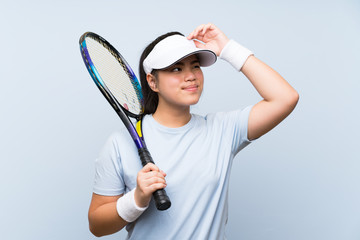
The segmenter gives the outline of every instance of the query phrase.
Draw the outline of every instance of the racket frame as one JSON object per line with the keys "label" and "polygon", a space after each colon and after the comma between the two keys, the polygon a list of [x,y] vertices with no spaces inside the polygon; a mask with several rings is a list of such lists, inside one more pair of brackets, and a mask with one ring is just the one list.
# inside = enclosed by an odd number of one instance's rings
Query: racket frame
{"label": "racket frame", "polygon": [[[119,62],[130,79],[139,99],[141,104],[143,103],[140,84],[131,68],[124,58],[112,45],[99,35],[91,32],[86,32],[81,36],[79,41],[81,54],[85,65],[91,77],[103,95],[116,112],[124,124],[136,145],[143,167],[148,163],[154,163],[145,143],[142,132],[142,114],[134,114],[126,109],[119,103],[103,81],[92,61],[86,45],[86,38],[89,37],[103,45]],[[158,210],[166,210],[172,205],[164,189],[159,189],[153,193],[156,206]],[[136,119],[138,123],[135,127],[129,117],[129,116]]]}

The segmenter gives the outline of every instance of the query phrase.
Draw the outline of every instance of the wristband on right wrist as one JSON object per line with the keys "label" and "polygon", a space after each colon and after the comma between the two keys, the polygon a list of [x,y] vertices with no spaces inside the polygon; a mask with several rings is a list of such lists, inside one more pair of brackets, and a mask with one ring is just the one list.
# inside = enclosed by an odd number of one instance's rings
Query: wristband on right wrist
{"label": "wristband on right wrist", "polygon": [[220,58],[225,60],[231,64],[237,71],[241,71],[241,69],[248,58],[249,56],[254,55],[251,51],[238,43],[232,39],[225,45],[219,56]]}
{"label": "wristband on right wrist", "polygon": [[117,200],[116,208],[118,213],[121,218],[128,222],[132,222],[136,220],[148,207],[149,206],[142,208],[137,206],[135,200],[134,196],[135,188],[129,192],[125,194]]}

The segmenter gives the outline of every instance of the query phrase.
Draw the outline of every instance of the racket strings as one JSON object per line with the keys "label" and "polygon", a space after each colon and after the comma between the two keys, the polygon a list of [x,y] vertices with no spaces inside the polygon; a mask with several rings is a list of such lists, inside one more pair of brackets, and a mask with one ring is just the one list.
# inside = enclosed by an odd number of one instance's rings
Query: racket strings
{"label": "racket strings", "polygon": [[143,97],[142,96],[141,87],[135,76],[133,72],[130,72],[130,70],[125,62],[120,57],[104,44],[103,45],[104,47],[108,49],[113,56],[117,59],[128,76],[132,83],[135,91],[139,100],[142,101]]}
{"label": "racket strings", "polygon": [[89,54],[94,65],[103,82],[121,106],[128,110],[130,112],[139,115],[142,111],[141,98],[139,94],[139,90],[137,86],[134,86],[134,81],[132,76],[125,64],[117,55],[103,43],[91,38],[86,38],[86,44]]}

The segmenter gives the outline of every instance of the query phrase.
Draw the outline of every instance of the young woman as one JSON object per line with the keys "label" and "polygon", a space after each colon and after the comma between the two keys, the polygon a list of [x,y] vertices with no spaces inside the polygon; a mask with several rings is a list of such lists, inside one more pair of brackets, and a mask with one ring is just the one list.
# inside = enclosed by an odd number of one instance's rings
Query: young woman
{"label": "young woman", "polygon": [[[160,36],[145,49],[140,60],[140,76],[145,102],[145,115],[143,119],[143,131],[146,142],[156,164],[148,164],[143,168],[138,158],[137,150],[125,129],[112,135],[106,144],[96,162],[96,173],[94,191],[89,211],[90,230],[96,237],[114,233],[126,226],[128,233],[128,239],[224,239],[227,219],[227,197],[230,170],[234,156],[253,140],[258,138],[272,129],[291,113],[298,101],[298,94],[278,73],[255,57],[250,51],[233,40],[229,40],[225,34],[212,24],[206,24],[198,27],[186,37],[177,32],[173,32]],[[218,113],[201,116],[190,113],[190,106],[198,102],[203,89],[204,79],[201,67],[213,64],[217,56],[227,61],[246,76],[263,99],[253,106],[229,112]],[[152,200],[152,192],[165,187],[173,205],[166,211],[157,211]],[[225,79],[218,79],[222,84],[226,84]]]}

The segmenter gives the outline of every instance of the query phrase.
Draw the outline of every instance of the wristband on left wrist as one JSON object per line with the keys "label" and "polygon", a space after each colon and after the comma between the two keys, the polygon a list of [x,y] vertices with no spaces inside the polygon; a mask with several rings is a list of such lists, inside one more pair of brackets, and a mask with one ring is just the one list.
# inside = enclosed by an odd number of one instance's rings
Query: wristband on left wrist
{"label": "wristband on left wrist", "polygon": [[237,71],[241,71],[241,69],[248,58],[249,56],[254,55],[251,51],[238,43],[232,39],[225,45],[225,46],[222,50],[219,56],[220,58],[225,60],[231,64]]}

